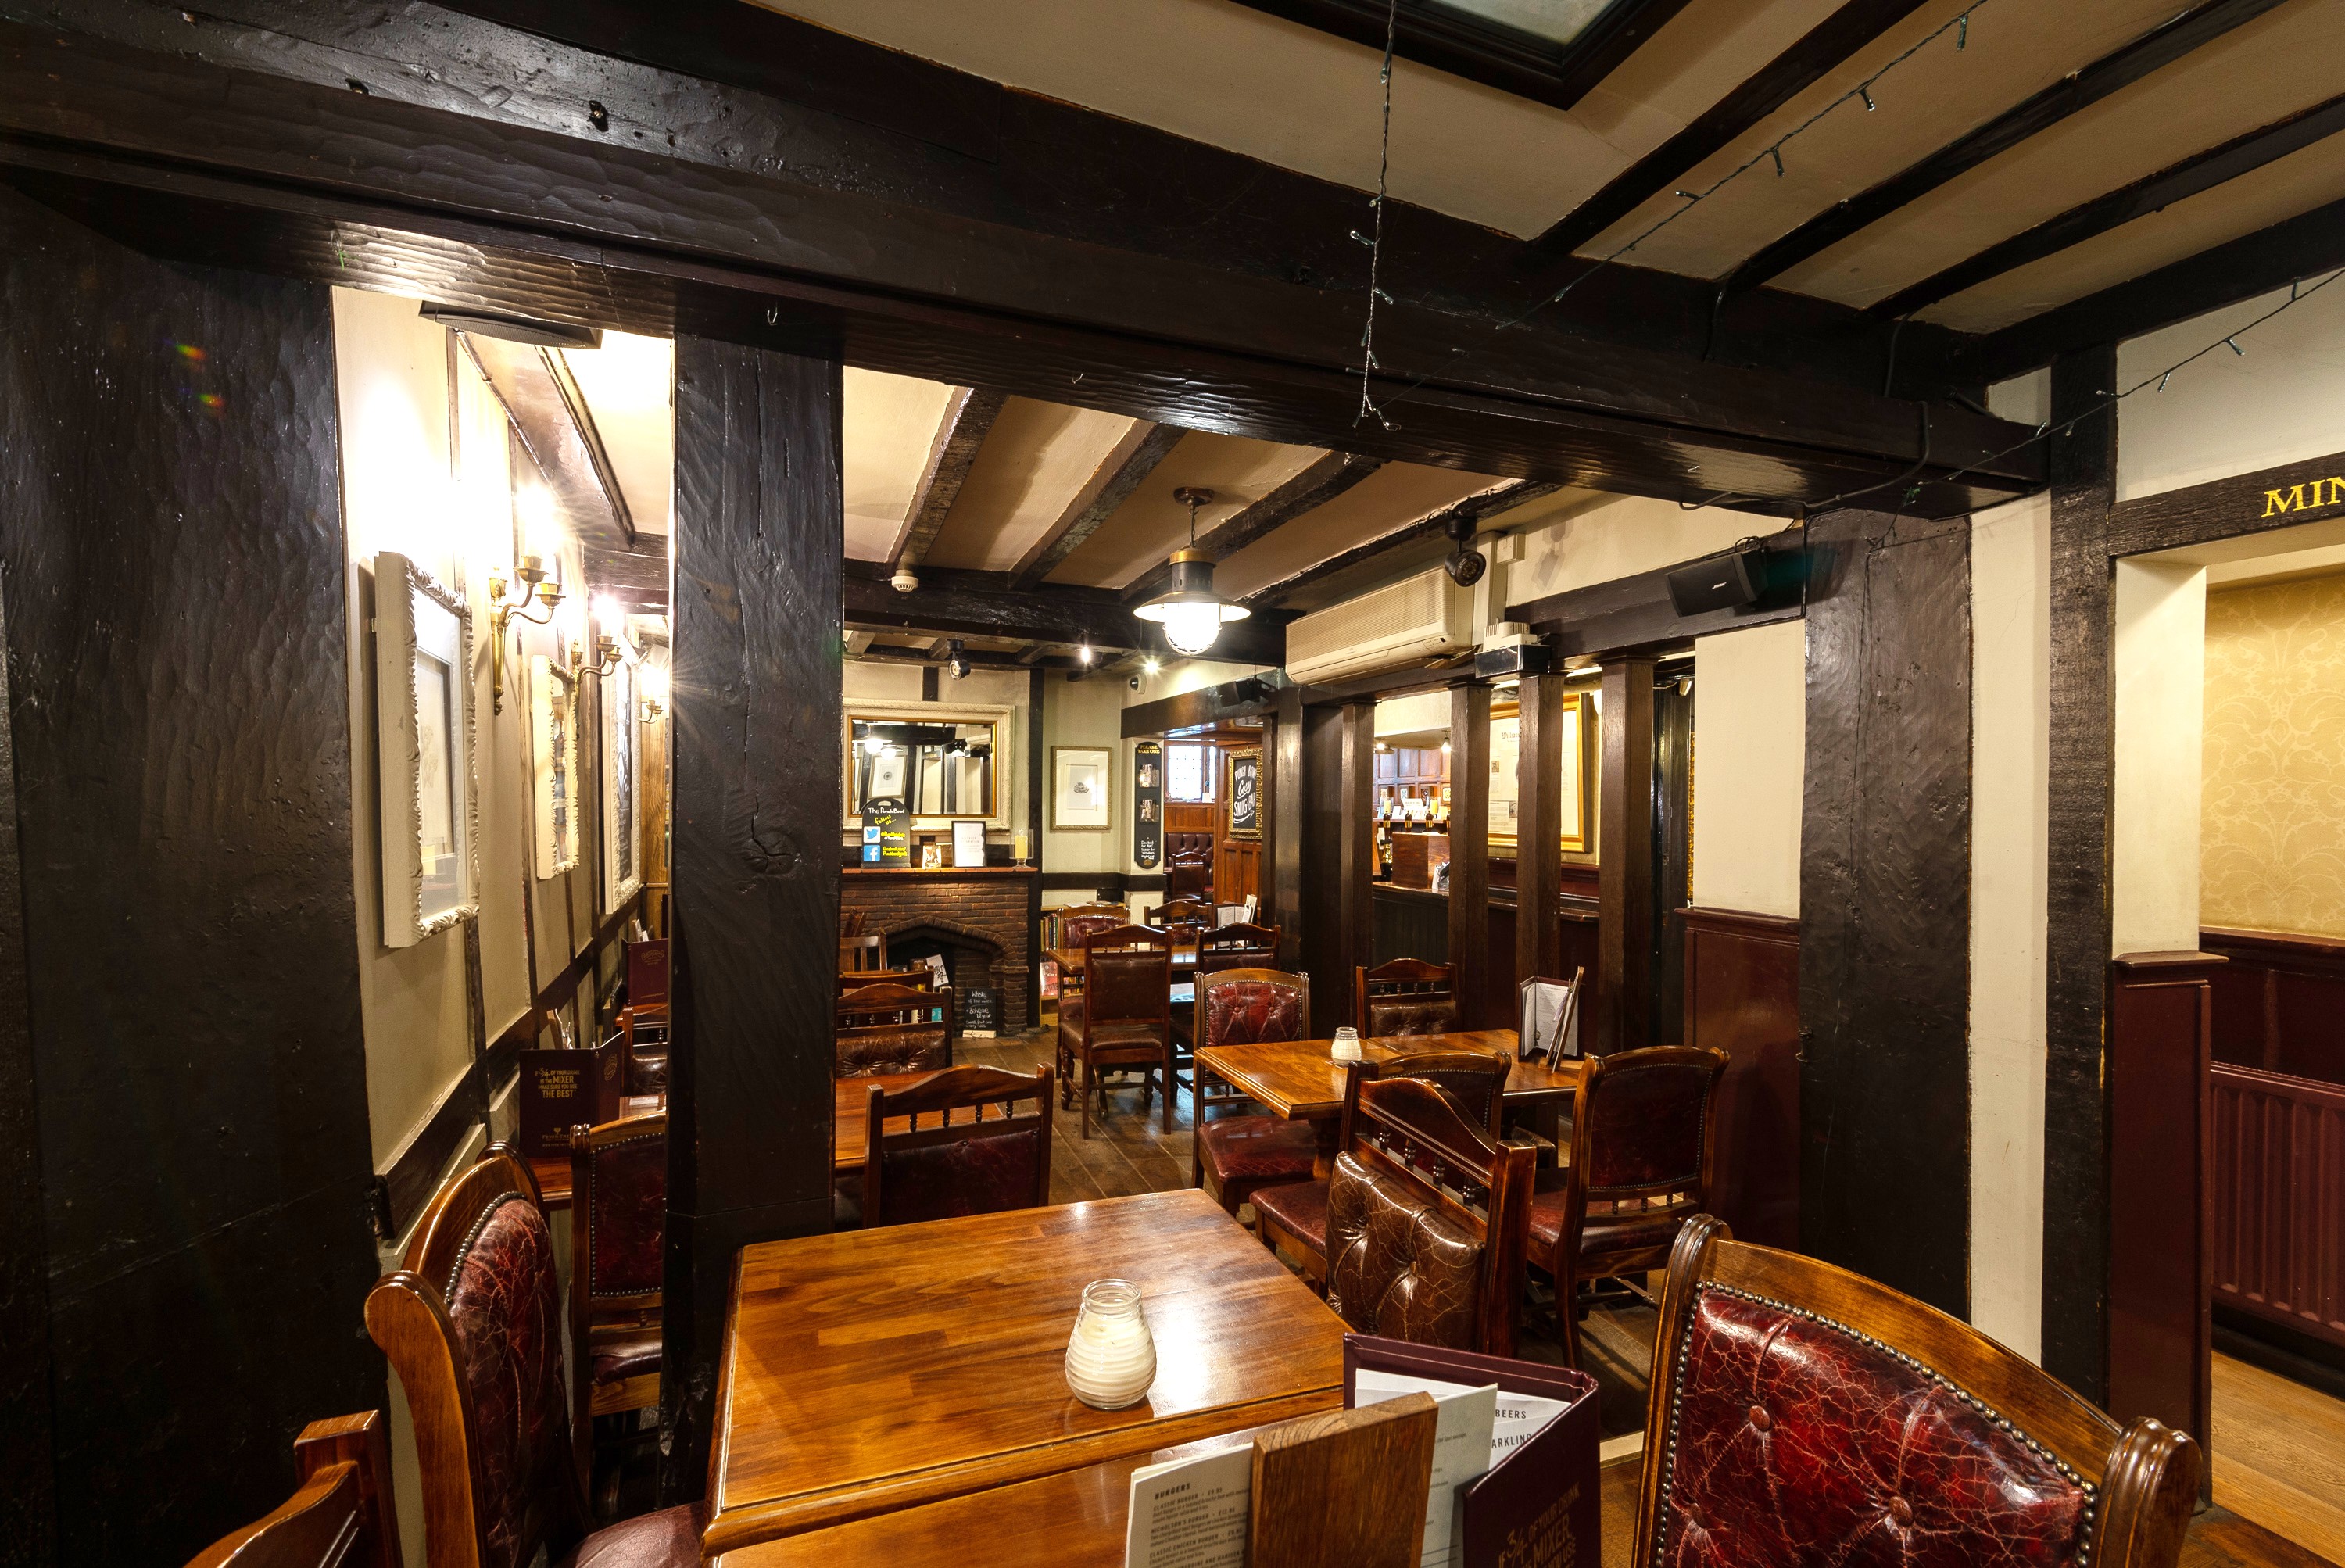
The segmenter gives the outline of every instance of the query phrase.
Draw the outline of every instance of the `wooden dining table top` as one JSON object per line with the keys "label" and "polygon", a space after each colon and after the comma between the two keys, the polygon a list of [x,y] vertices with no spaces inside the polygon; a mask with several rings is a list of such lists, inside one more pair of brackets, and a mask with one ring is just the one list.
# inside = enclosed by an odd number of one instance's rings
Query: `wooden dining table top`
{"label": "wooden dining table top", "polygon": [[[1331,1041],[1325,1039],[1200,1047],[1194,1054],[1199,1065],[1279,1117],[1293,1120],[1320,1120],[1341,1115],[1345,1077],[1344,1064],[1330,1058]],[[1518,1035],[1513,1030],[1482,1030],[1362,1041],[1362,1056],[1372,1061],[1436,1050],[1503,1052],[1512,1058],[1518,1050]],[[1566,1101],[1575,1093],[1581,1075],[1579,1061],[1570,1059],[1556,1065],[1515,1060],[1503,1095],[1508,1102],[1520,1105]]]}
{"label": "wooden dining table top", "polygon": [[[933,1075],[933,1072],[918,1072],[835,1078],[834,1176],[863,1169],[868,1153],[868,1095],[875,1086],[894,1094],[905,1086]],[[1009,1115],[1000,1104],[990,1104],[980,1107],[981,1120],[1001,1120]],[[911,1130],[909,1117],[889,1117],[882,1131],[895,1133]],[[953,1112],[956,1124],[969,1119],[962,1111]],[[934,1126],[933,1119],[922,1125]]]}
{"label": "wooden dining table top", "polygon": [[[1342,1404],[1342,1320],[1209,1197],[1189,1189],[757,1244],[739,1255],[724,1349],[704,1558],[761,1541],[1132,1457]],[[1063,1382],[1063,1357],[1085,1284],[1112,1276],[1137,1283],[1158,1355],[1158,1377],[1145,1400],[1121,1411],[1094,1410],[1075,1400]]]}

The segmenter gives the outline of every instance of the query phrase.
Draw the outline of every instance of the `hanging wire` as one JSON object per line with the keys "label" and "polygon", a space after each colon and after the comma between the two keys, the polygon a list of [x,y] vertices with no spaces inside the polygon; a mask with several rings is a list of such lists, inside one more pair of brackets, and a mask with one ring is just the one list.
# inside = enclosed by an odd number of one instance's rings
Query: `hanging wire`
{"label": "hanging wire", "polygon": [[1362,341],[1361,395],[1355,423],[1373,416],[1386,432],[1396,428],[1372,395],[1372,375],[1378,366],[1374,349],[1376,305],[1385,296],[1380,285],[1380,266],[1388,184],[1393,69],[1395,55],[1398,0],[1388,0],[1387,34],[1381,64],[1382,111],[1380,161],[1372,238],[1362,236],[1355,228],[1351,236],[1368,244],[1371,253],[1365,325]]}

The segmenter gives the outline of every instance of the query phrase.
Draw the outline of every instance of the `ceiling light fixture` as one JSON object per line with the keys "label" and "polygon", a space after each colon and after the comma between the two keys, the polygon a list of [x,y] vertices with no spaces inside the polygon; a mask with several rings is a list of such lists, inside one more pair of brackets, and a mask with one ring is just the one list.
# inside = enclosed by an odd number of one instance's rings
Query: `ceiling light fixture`
{"label": "ceiling light fixture", "polygon": [[946,649],[945,669],[953,679],[959,680],[966,677],[969,673],[970,664],[966,655],[962,641],[957,638],[949,640]]}
{"label": "ceiling light fixture", "polygon": [[1133,609],[1135,616],[1161,624],[1169,645],[1182,654],[1199,657],[1211,649],[1223,625],[1244,618],[1251,613],[1245,606],[1223,599],[1213,590],[1213,563],[1195,544],[1197,509],[1214,499],[1213,490],[1184,485],[1174,490],[1174,500],[1189,508],[1190,545],[1169,557],[1170,579],[1165,591]]}

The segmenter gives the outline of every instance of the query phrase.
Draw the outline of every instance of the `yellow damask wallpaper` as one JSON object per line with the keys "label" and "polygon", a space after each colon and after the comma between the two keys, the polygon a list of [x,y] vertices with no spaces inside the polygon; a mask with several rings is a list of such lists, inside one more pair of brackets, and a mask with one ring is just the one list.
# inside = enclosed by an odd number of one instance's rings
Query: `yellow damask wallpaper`
{"label": "yellow damask wallpaper", "polygon": [[2205,674],[2201,919],[2208,925],[2345,936],[2345,574],[2216,590],[2208,595]]}

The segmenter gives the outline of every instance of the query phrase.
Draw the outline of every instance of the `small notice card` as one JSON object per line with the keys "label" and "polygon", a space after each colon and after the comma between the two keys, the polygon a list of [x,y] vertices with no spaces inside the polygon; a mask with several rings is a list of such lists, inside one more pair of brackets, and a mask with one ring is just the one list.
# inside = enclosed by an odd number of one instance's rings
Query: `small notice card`
{"label": "small notice card", "polygon": [[1501,1396],[1496,1385],[1477,1389],[1427,1379],[1362,1369],[1355,1379],[1355,1408],[1362,1408],[1412,1392],[1424,1391],[1436,1400],[1437,1421],[1420,1568],[1456,1568],[1463,1563],[1462,1522],[1457,1515],[1457,1489],[1487,1473],[1498,1454],[1493,1443],[1497,1404]]}
{"label": "small notice card", "polygon": [[953,822],[954,864],[956,868],[973,868],[984,866],[986,851],[985,825],[981,820],[962,820]]}
{"label": "small notice card", "polygon": [[1254,1445],[1249,1441],[1220,1451],[1141,1468],[1132,1474],[1125,1559],[1126,1568],[1244,1568],[1247,1551]]}

